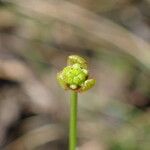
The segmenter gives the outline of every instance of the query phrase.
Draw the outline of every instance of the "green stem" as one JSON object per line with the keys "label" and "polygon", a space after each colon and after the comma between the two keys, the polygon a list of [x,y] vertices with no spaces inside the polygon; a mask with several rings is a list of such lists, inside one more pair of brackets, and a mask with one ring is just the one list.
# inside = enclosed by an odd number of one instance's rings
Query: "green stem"
{"label": "green stem", "polygon": [[73,91],[70,92],[72,92],[71,94],[70,109],[70,122],[69,137],[69,150],[74,150],[76,149],[77,139],[77,110],[78,96],[77,92]]}

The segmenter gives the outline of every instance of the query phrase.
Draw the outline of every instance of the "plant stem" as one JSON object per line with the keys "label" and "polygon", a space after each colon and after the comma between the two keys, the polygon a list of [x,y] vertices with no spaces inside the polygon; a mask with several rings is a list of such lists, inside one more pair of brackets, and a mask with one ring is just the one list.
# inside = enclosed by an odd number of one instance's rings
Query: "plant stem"
{"label": "plant stem", "polygon": [[70,122],[69,137],[69,150],[74,150],[76,149],[77,139],[77,108],[78,100],[78,96],[77,92],[73,91],[71,91],[71,95],[70,108]]}

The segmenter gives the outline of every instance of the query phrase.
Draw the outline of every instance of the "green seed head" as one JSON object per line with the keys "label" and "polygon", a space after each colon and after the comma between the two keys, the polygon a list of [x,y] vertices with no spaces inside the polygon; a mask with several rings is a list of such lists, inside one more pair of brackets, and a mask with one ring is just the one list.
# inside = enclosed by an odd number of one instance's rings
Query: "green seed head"
{"label": "green seed head", "polygon": [[76,64],[72,66],[68,66],[63,69],[62,74],[64,80],[66,84],[72,85],[76,85],[77,87],[81,85],[86,79],[88,74],[86,73],[85,72],[80,66],[77,65],[79,64]]}
{"label": "green seed head", "polygon": [[[63,69],[59,74],[58,72],[57,78],[62,88],[63,87],[65,89],[69,89],[81,91],[81,92],[86,90],[87,88],[87,90],[93,86],[95,82],[96,81],[92,79],[90,80],[90,84],[87,84],[87,82],[89,83],[87,80],[88,76],[88,72],[86,62],[84,59],[79,56],[75,55],[71,55],[73,56],[69,56],[68,61],[68,63],[69,65]],[[91,82],[94,81],[93,83]]]}

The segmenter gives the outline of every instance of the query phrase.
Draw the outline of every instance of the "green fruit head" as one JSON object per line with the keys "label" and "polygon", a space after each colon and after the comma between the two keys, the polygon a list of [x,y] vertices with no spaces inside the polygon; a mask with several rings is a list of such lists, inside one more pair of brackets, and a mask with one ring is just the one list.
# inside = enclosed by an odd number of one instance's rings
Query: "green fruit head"
{"label": "green fruit head", "polygon": [[86,82],[88,78],[88,70],[85,68],[87,68],[86,63],[86,61],[82,58],[81,57],[76,55],[72,55],[71,57],[70,55],[68,59],[69,65],[64,68],[60,73],[58,73],[57,77],[58,81],[62,88],[63,87],[65,89],[69,89],[81,91],[85,91],[86,87],[84,86],[88,86],[87,89],[89,89],[91,85],[93,86],[94,84],[86,84],[88,82]]}

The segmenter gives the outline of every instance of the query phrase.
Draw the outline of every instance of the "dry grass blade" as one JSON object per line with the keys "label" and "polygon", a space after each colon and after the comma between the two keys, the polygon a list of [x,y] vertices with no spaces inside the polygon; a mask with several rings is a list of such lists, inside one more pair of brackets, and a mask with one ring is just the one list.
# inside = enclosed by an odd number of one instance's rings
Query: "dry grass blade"
{"label": "dry grass blade", "polygon": [[16,140],[8,145],[6,148],[6,150],[22,150],[24,149],[29,150],[37,148],[37,147],[42,145],[48,142],[49,142],[60,139],[63,135],[63,130],[56,124],[52,124],[54,125],[46,125],[36,129],[32,130],[26,134]]}
{"label": "dry grass blade", "polygon": [[97,44],[101,43],[106,42],[105,46],[109,47],[113,45],[120,49],[123,53],[125,53],[129,54],[135,58],[146,67],[150,69],[150,58],[149,60],[150,52],[150,44],[143,40],[117,24],[103,17],[98,16],[87,10],[77,5],[64,1],[51,1],[30,0],[22,1],[14,0],[14,1],[18,8],[19,12],[25,15],[36,18],[40,18],[45,19],[40,21],[49,21],[53,18],[59,20],[77,27],[85,32],[85,38],[87,38],[97,43]]}

